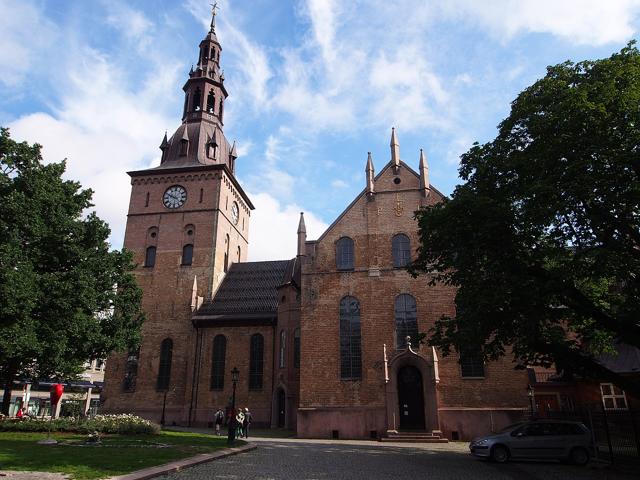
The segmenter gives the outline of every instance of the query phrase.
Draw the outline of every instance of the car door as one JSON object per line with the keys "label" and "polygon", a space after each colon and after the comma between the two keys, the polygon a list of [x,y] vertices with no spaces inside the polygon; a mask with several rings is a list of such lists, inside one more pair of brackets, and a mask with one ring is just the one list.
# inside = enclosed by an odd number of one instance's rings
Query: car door
{"label": "car door", "polygon": [[542,424],[541,448],[539,450],[541,457],[548,458],[560,458],[564,456],[567,443],[567,430],[564,424],[560,423],[552,423],[551,422]]}
{"label": "car door", "polygon": [[540,454],[539,450],[540,448],[543,431],[541,425],[536,423],[528,423],[513,431],[511,435],[511,441],[509,445],[508,444],[512,458],[539,458]]}

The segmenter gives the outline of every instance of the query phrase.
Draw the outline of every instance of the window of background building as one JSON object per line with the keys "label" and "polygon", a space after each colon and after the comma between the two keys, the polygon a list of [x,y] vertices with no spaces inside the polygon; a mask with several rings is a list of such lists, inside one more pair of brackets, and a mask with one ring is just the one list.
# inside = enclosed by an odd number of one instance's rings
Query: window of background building
{"label": "window of background building", "polygon": [[250,341],[250,358],[249,381],[249,390],[258,390],[262,389],[263,381],[263,366],[264,362],[263,358],[264,352],[264,337],[260,334],[252,334]]}
{"label": "window of background building", "polygon": [[160,360],[156,387],[158,391],[165,391],[169,389],[171,372],[173,341],[169,338],[162,340],[160,351]]}
{"label": "window of background building", "polygon": [[610,383],[601,383],[600,387],[604,408],[608,410],[627,410],[628,408],[625,392],[614,385]]}
{"label": "window of background building", "polygon": [[183,266],[187,266],[192,265],[193,251],[193,245],[191,244],[186,244],[188,245],[184,245],[182,255],[182,264]]}
{"label": "window of background building", "polygon": [[399,268],[407,266],[411,262],[410,242],[409,237],[404,234],[398,234],[393,237],[392,241],[392,245],[393,263],[394,267]]}
{"label": "window of background building", "polygon": [[225,359],[226,355],[226,337],[223,335],[216,335],[213,341],[212,360],[211,385],[211,389],[216,390],[222,390],[224,386]]}
{"label": "window of background building", "polygon": [[406,346],[406,337],[410,335],[412,344],[416,348],[418,344],[417,308],[415,298],[408,294],[401,294],[395,298],[395,312],[396,334],[396,348],[402,348]]}
{"label": "window of background building", "polygon": [[156,253],[156,247],[154,246],[150,246],[146,248],[145,261],[144,267],[152,267],[155,265]]}
{"label": "window of background building", "polygon": [[358,300],[354,297],[348,296],[342,299],[340,303],[340,349],[341,371],[341,379],[361,379],[362,375],[361,348],[360,309]]}
{"label": "window of background building", "polygon": [[354,266],[354,243],[352,239],[348,237],[342,237],[337,241],[336,246],[336,265],[338,270],[353,270]]}
{"label": "window of background building", "polygon": [[485,377],[484,361],[481,351],[470,349],[464,349],[459,352],[459,361],[461,368],[461,375],[465,378],[481,378]]}

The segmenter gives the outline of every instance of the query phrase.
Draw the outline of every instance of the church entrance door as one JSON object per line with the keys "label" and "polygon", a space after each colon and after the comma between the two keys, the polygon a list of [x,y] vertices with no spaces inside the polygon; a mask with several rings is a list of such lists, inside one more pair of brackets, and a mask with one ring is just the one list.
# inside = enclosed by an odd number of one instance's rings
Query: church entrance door
{"label": "church entrance door", "polygon": [[425,430],[424,398],[422,376],[418,368],[411,366],[404,366],[398,372],[397,384],[398,386],[398,400],[400,411],[400,428],[411,430]]}
{"label": "church entrance door", "polygon": [[277,402],[278,420],[277,424],[279,428],[284,428],[286,424],[285,420],[286,418],[286,397],[285,393],[283,389],[279,389],[277,393]]}

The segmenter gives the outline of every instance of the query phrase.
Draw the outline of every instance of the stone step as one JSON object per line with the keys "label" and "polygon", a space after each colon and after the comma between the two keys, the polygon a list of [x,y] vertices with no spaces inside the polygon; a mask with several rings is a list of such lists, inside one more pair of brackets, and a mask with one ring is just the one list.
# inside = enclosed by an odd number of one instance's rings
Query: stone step
{"label": "stone step", "polygon": [[448,439],[441,437],[441,432],[438,431],[434,432],[407,432],[389,433],[384,437],[380,438],[380,441],[385,442],[395,442],[418,443],[448,443]]}

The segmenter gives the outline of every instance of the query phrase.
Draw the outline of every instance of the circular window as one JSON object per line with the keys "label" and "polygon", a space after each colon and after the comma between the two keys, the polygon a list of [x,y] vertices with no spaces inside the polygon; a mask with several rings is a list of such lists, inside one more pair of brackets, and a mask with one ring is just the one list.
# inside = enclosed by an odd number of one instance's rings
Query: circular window
{"label": "circular window", "polygon": [[157,236],[156,232],[153,232],[149,235],[153,238],[155,238]]}
{"label": "circular window", "polygon": [[397,177],[395,178],[393,179],[395,180],[393,180],[395,184],[399,184],[401,183],[401,179]]}
{"label": "circular window", "polygon": [[193,235],[193,230],[189,229],[187,232],[188,235]]}

